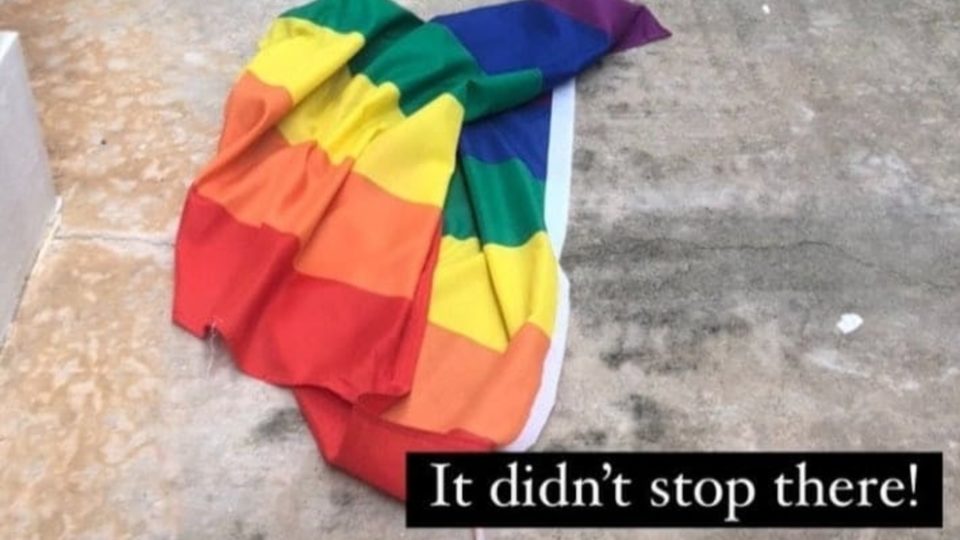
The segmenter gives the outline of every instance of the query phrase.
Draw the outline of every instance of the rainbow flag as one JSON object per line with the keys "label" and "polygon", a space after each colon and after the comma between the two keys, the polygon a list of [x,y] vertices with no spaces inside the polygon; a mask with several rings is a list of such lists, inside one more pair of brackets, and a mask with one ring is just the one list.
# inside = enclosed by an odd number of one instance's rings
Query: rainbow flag
{"label": "rainbow flag", "polygon": [[404,498],[404,455],[410,451],[484,451],[527,448],[536,440],[551,410],[563,356],[569,299],[567,282],[558,262],[565,232],[573,119],[573,77],[606,54],[669,36],[646,8],[620,0],[523,0],[444,16],[427,22],[388,0],[319,0],[288,11],[276,19],[229,95],[218,152],[189,189],[176,244],[175,322],[199,337],[219,334],[240,370],[263,381],[291,388],[326,460],[394,496]]}

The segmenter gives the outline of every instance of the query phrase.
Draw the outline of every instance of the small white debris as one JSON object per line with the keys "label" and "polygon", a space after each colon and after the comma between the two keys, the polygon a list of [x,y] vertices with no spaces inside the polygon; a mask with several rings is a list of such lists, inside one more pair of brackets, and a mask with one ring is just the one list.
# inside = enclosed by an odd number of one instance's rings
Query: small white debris
{"label": "small white debris", "polygon": [[857,314],[853,313],[849,313],[847,314],[843,314],[837,324],[837,327],[842,334],[848,335],[858,330],[864,322],[863,318]]}
{"label": "small white debris", "polygon": [[185,63],[195,66],[201,66],[207,63],[207,59],[203,53],[191,51],[189,51],[183,54],[183,59]]}
{"label": "small white debris", "polygon": [[771,10],[768,4],[763,4],[762,7],[763,12],[768,15],[771,13]]}

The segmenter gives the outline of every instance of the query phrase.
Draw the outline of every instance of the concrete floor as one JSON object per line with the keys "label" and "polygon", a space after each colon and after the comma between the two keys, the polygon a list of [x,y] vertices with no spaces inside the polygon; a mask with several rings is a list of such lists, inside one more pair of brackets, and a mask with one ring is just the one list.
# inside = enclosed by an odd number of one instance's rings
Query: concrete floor
{"label": "concrete floor", "polygon": [[[571,231],[564,263],[573,281],[573,322],[559,404],[538,448],[631,450],[876,449],[939,450],[946,454],[945,531],[487,531],[487,538],[959,538],[960,532],[960,79],[960,4],[954,0],[765,0],[724,0],[651,0],[651,5],[676,35],[669,41],[613,58],[581,79]],[[322,464],[288,393],[238,375],[219,351],[170,325],[171,243],[184,190],[215,144],[222,99],[270,18],[290,5],[289,1],[189,0],[0,0],[0,25],[22,31],[59,190],[65,199],[61,225],[29,281],[17,321],[0,360],[0,538],[469,538],[469,532],[404,530],[402,507]],[[480,1],[408,1],[417,12],[428,16]],[[842,314],[853,312],[866,320],[861,330],[843,337],[834,326]]]}

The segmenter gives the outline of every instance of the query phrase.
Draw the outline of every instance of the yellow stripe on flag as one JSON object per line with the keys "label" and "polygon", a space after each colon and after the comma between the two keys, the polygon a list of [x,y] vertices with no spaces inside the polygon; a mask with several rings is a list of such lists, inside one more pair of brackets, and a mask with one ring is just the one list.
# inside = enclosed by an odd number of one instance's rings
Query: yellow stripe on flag
{"label": "yellow stripe on flag", "polygon": [[265,84],[285,88],[290,94],[294,103],[298,103],[337,72],[361,49],[365,41],[363,36],[358,32],[343,34],[297,18],[280,18],[275,20],[265,37],[260,41],[260,50],[246,68]]}
{"label": "yellow stripe on flag", "polygon": [[402,122],[405,118],[399,106],[400,91],[392,84],[374,85],[365,75],[359,74],[352,77],[348,69],[344,68],[300,102],[281,122],[278,127],[286,140],[292,145],[313,141],[325,151],[334,163],[338,164],[349,158],[356,158],[369,143],[382,132]]}
{"label": "yellow stripe on flag", "polygon": [[457,143],[465,111],[463,107],[450,93],[441,95],[408,117],[400,110],[400,91],[392,82],[376,85],[364,74],[350,74],[347,62],[363,45],[364,39],[360,33],[341,34],[297,18],[281,18],[276,21],[261,44],[261,50],[247,69],[265,84],[284,88],[291,94],[295,107],[279,124],[279,130],[291,145],[313,141],[328,154],[334,165],[351,158],[356,160],[354,170],[391,194],[409,202],[442,207],[455,164]]}
{"label": "yellow stripe on flag", "polygon": [[372,181],[388,192],[408,201],[442,208],[455,166],[457,146],[464,114],[464,107],[450,94],[443,94],[401,122],[386,130],[370,142],[357,159],[354,170]]}
{"label": "yellow stripe on flag", "polygon": [[556,308],[556,292],[558,284],[557,264],[547,235],[541,231],[521,246],[511,247],[489,244],[481,251],[477,239],[460,240],[447,236],[443,238],[435,274],[429,318],[432,323],[451,331],[458,333],[498,352],[505,351],[509,341],[526,322],[533,323],[548,336],[552,335]]}

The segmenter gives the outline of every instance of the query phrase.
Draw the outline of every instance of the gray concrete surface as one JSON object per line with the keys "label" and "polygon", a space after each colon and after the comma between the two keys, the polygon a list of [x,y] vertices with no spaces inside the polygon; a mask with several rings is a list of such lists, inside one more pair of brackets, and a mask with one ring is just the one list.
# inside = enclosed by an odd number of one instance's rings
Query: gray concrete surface
{"label": "gray concrete surface", "polygon": [[[960,537],[960,157],[960,4],[952,0],[885,0],[776,1],[748,0],[652,0],[652,7],[676,34],[672,40],[610,59],[580,81],[572,224],[564,262],[573,282],[573,321],[558,406],[538,448],[633,450],[876,449],[941,450],[946,458],[944,531],[487,531],[487,538],[880,539]],[[65,196],[64,223],[29,285],[21,312],[0,364],[0,536],[7,538],[470,538],[469,531],[404,531],[402,507],[322,464],[287,394],[239,376],[220,354],[169,326],[170,244],[183,191],[215,141],[221,98],[269,19],[289,3],[236,1],[0,0],[0,21],[23,32],[58,185]],[[480,2],[422,1],[407,4],[425,16]],[[857,313],[866,321],[854,334],[842,335],[834,327],[843,313]]]}

